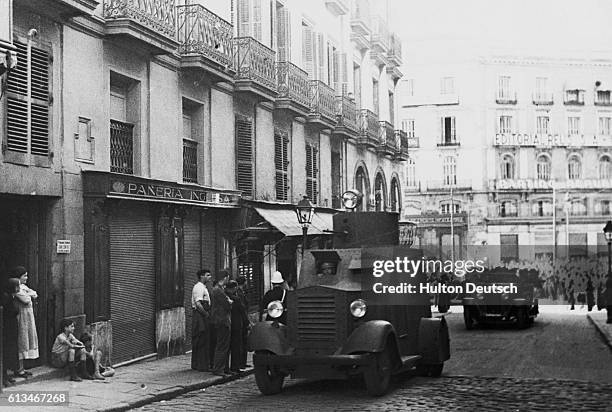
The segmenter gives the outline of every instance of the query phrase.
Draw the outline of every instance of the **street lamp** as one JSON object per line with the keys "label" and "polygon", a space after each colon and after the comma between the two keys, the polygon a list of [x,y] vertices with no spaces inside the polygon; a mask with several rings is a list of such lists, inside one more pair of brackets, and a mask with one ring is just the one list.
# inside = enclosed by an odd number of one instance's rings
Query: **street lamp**
{"label": "street lamp", "polygon": [[298,221],[302,226],[303,237],[302,248],[302,258],[303,258],[305,247],[306,249],[307,234],[310,223],[311,224],[314,213],[314,205],[310,202],[308,197],[304,196],[302,200],[296,205],[296,213]]}

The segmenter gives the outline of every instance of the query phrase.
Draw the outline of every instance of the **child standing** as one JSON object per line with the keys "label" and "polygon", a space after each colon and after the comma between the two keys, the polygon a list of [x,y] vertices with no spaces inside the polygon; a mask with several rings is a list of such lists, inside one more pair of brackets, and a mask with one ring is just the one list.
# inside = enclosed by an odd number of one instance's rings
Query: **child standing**
{"label": "child standing", "polygon": [[60,328],[62,331],[56,338],[52,350],[51,362],[54,367],[59,368],[64,368],[67,364],[69,367],[71,381],[83,381],[77,374],[75,358],[81,361],[81,368],[85,367],[86,354],[85,352],[83,343],[74,337],[73,333],[75,328],[73,320],[63,319]]}

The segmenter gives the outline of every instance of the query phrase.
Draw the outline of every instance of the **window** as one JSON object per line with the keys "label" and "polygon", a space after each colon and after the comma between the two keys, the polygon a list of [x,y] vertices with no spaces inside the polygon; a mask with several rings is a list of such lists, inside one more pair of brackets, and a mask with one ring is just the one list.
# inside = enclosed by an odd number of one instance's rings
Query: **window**
{"label": "window", "polygon": [[500,115],[499,118],[498,129],[498,133],[503,134],[509,134],[513,132],[513,124],[512,120],[513,120],[512,116],[504,115]]}
{"label": "window", "polygon": [[511,154],[506,154],[502,156],[501,165],[501,179],[515,179],[515,173],[514,158]]}
{"label": "window", "polygon": [[584,103],[584,90],[574,89],[570,90],[566,90],[565,93],[565,98],[564,103],[567,104],[583,105]]}
{"label": "window", "polygon": [[[6,116],[6,148],[8,152],[45,156],[49,156],[49,103],[51,95],[50,60],[51,53],[33,45],[29,56],[26,44],[15,40],[14,44],[17,48],[17,54],[18,64],[7,79],[6,87],[7,93]],[[30,96],[28,96],[28,75],[27,71],[28,61],[31,62],[31,89]]]}
{"label": "window", "polygon": [[341,198],[342,194],[342,165],[342,157],[340,152],[332,151],[331,154],[331,173],[332,195],[332,208],[341,208],[342,206]]}
{"label": "window", "polygon": [[451,145],[457,143],[455,116],[450,117],[445,117],[441,118],[441,133],[442,131],[441,140],[441,145]]}
{"label": "window", "polygon": [[405,132],[406,132],[408,137],[415,137],[415,120],[413,119],[404,119],[406,120],[402,120],[401,127],[401,129]]}
{"label": "window", "polygon": [[444,177],[443,184],[447,186],[453,185],[457,185],[456,166],[456,160],[455,156],[447,156],[444,158],[443,169],[443,175]]}
{"label": "window", "polygon": [[612,117],[599,117],[599,128],[598,130],[600,135],[604,135],[608,136],[612,134],[611,132],[612,128],[611,127],[612,123],[611,121]]}
{"label": "window", "polygon": [[587,215],[587,211],[586,204],[584,200],[573,200],[570,205],[570,215],[575,216],[583,216]]}
{"label": "window", "polygon": [[515,217],[518,215],[516,201],[508,200],[510,201],[502,201],[500,205],[500,217]]}
{"label": "window", "polygon": [[375,179],[375,211],[386,211],[387,202],[386,187],[384,176],[380,173],[378,173]]}
{"label": "window", "polygon": [[404,88],[404,91],[406,96],[409,97],[413,97],[414,95],[414,90],[415,80],[413,79],[408,79],[404,81],[405,90]]}
{"label": "window", "polygon": [[569,158],[568,163],[568,177],[570,180],[574,180],[582,178],[581,177],[581,163],[580,159],[577,155],[573,155]]}
{"label": "window", "polygon": [[262,40],[262,0],[239,0],[238,3],[237,17],[238,23],[238,37],[252,37],[261,42]]}
{"label": "window", "polygon": [[604,215],[604,216],[612,214],[612,209],[611,207],[612,201],[608,200],[600,200],[596,202],[595,203],[595,214],[598,215]]}
{"label": "window", "polygon": [[596,93],[596,97],[595,104],[602,105],[610,105],[611,103],[611,92],[607,90],[605,91],[597,91]]}
{"label": "window", "polygon": [[282,201],[288,201],[288,167],[289,163],[288,156],[288,148],[289,140],[288,133],[284,131],[280,131],[276,130],[274,133],[275,149],[274,157],[275,169],[276,199]]}
{"label": "window", "polygon": [[512,94],[511,87],[511,76],[500,76],[498,80],[498,85],[497,100],[503,102],[511,102],[516,100]]}
{"label": "window", "polygon": [[537,179],[542,180],[550,180],[551,176],[551,164],[550,157],[545,154],[540,154],[537,159],[537,168],[536,172],[537,176]]}
{"label": "window", "polygon": [[394,212],[400,212],[401,206],[401,195],[399,183],[398,179],[394,177],[391,181],[390,202],[390,210]]}
{"label": "window", "polygon": [[606,155],[600,157],[599,162],[599,179],[611,179],[612,177],[612,164],[610,156]]}
{"label": "window", "polygon": [[361,165],[357,170],[355,177],[355,186],[362,195],[362,200],[360,208],[361,211],[367,211],[368,207],[369,197],[369,182],[366,171]]}
{"label": "window", "polygon": [[452,77],[443,77],[442,79],[441,77],[440,90],[440,94],[445,95],[449,94],[453,94],[455,93],[454,82],[454,78]]}
{"label": "window", "polygon": [[568,118],[568,135],[580,135],[581,133],[580,121],[580,117],[571,116],[569,117]]}
{"label": "window", "polygon": [[353,79],[354,83],[355,101],[356,106],[357,110],[362,108],[361,103],[361,71],[360,66],[356,65],[353,65]]}
{"label": "window", "polygon": [[407,186],[412,188],[417,186],[416,179],[416,168],[414,159],[410,158],[409,158],[407,162],[406,171],[406,182]]}
{"label": "window", "polygon": [[306,143],[306,194],[314,205],[318,203],[318,148],[314,144]]}
{"label": "window", "polygon": [[518,261],[519,256],[518,243],[518,235],[514,234],[500,234],[500,255],[501,261],[507,263],[513,261]]}
{"label": "window", "polygon": [[549,116],[537,116],[536,121],[536,134],[540,134],[545,135],[549,134],[549,124],[550,120]]}
{"label": "window", "polygon": [[136,169],[135,164],[135,149],[137,141],[135,126],[139,119],[138,106],[139,108],[139,91],[138,82],[111,71],[110,78],[110,160],[111,161],[110,170],[112,172],[127,174],[134,174]]}
{"label": "window", "polygon": [[373,79],[372,81],[373,89],[373,107],[374,113],[378,114],[379,112],[379,83],[378,81]]}
{"label": "window", "polygon": [[254,174],[253,170],[254,166],[253,147],[253,127],[251,119],[241,115],[237,115],[235,119],[236,149],[236,169],[237,189],[243,192],[244,197],[254,197]]}
{"label": "window", "polygon": [[285,6],[277,2],[276,5],[276,15],[277,29],[276,33],[277,39],[276,38],[277,48],[277,59],[281,62],[291,60],[291,41],[290,12]]}
{"label": "window", "polygon": [[549,100],[549,97],[547,91],[547,80],[549,80],[545,77],[537,77],[536,80],[536,88],[535,99],[533,99],[537,102],[545,102]]}
{"label": "window", "polygon": [[453,214],[457,214],[461,212],[460,204],[456,202],[452,203],[448,202],[444,203],[442,203],[440,207],[440,213],[443,214],[451,214],[451,209]]}
{"label": "window", "polygon": [[544,217],[547,216],[552,216],[553,214],[552,201],[548,200],[540,200],[536,202],[535,202],[532,207],[532,212],[534,216]]}
{"label": "window", "polygon": [[182,102],[183,120],[182,134],[183,144],[183,181],[194,183],[198,183],[198,165],[199,153],[202,149],[201,148],[199,132],[202,128],[203,122],[203,106],[190,100],[183,98]]}
{"label": "window", "polygon": [[309,75],[309,79],[315,79],[314,56],[314,34],[313,30],[311,26],[304,22],[302,24],[302,65],[304,69]]}

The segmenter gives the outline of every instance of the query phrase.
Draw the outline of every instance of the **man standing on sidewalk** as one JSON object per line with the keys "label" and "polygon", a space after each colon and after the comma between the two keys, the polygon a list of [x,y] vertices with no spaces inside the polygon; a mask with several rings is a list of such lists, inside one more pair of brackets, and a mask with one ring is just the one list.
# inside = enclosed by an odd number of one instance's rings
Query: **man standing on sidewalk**
{"label": "man standing on sidewalk", "polygon": [[216,274],[212,295],[212,301],[211,322],[215,330],[216,342],[213,368],[212,373],[218,376],[227,376],[224,372],[227,363],[229,352],[231,324],[231,314],[232,300],[225,294],[224,287],[229,278],[229,272],[223,270]]}
{"label": "man standing on sidewalk", "polygon": [[191,302],[193,311],[192,322],[192,351],[191,368],[200,371],[209,371],[209,361],[210,317],[211,301],[209,293],[205,284],[210,281],[212,276],[210,270],[206,269],[202,269],[197,272],[198,282],[193,286]]}

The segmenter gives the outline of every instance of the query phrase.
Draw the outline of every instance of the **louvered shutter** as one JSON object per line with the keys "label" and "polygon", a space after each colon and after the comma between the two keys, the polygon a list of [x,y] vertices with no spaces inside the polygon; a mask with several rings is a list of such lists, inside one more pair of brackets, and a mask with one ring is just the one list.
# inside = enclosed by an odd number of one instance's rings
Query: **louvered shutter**
{"label": "louvered shutter", "polygon": [[251,36],[250,23],[250,0],[239,0],[238,5],[238,12],[239,14],[238,19],[239,23],[238,28],[239,29],[238,34],[239,37],[246,37]]}
{"label": "louvered shutter", "polygon": [[455,116],[451,117],[451,141],[454,142],[456,141],[456,131],[455,120]]}
{"label": "louvered shutter", "polygon": [[310,199],[312,203],[316,204],[318,196],[318,182],[317,178],[318,174],[318,168],[317,161],[318,151],[316,147],[308,144],[306,146],[306,194]]}
{"label": "louvered shutter", "polygon": [[317,58],[318,64],[318,79],[322,81],[328,83],[325,74],[325,48],[324,37],[322,33],[317,33],[317,52],[318,60]]}
{"label": "louvered shutter", "polygon": [[287,61],[291,61],[291,21],[289,16],[289,12],[286,7],[282,7],[278,9],[278,15],[277,19],[278,25],[278,40],[277,44],[278,56],[278,61],[281,62]]}
{"label": "louvered shutter", "polygon": [[253,152],[252,129],[252,121],[245,117],[240,116],[235,119],[236,147],[236,160],[237,188],[243,192],[243,196],[248,197],[253,197]]}
{"label": "louvered shutter", "polygon": [[308,74],[310,79],[314,79],[314,56],[313,39],[313,35],[311,27],[303,24],[302,29],[302,58],[304,69]]}
{"label": "louvered shutter", "polygon": [[312,165],[313,170],[312,172],[313,180],[312,191],[313,189],[312,198],[312,202],[316,204],[318,199],[318,150],[316,147],[312,147]]}
{"label": "louvered shutter", "polygon": [[333,86],[336,92],[336,95],[342,95],[342,90],[340,82],[340,55],[336,48],[332,48],[332,55],[331,62],[333,67],[332,72],[332,78]]}
{"label": "louvered shutter", "polygon": [[[17,47],[18,65],[8,76],[7,87],[7,150],[24,153],[28,153],[28,136],[31,136],[31,154],[44,156],[48,156],[49,152],[49,65],[50,54],[45,50],[31,46],[31,103],[27,98],[27,70],[28,58],[26,45],[19,42],[14,42]],[[28,124],[28,110],[31,116],[30,124]]]}
{"label": "louvered shutter", "polygon": [[277,200],[287,201],[288,197],[288,139],[284,132],[275,132],[275,147],[276,191],[276,196]]}
{"label": "louvered shutter", "polygon": [[253,12],[252,31],[252,35],[257,41],[262,42],[262,5],[261,0],[250,0],[252,3]]}
{"label": "louvered shutter", "polygon": [[347,95],[348,93],[348,70],[347,53],[342,53],[341,56],[341,65],[340,69],[342,86],[342,95]]}

